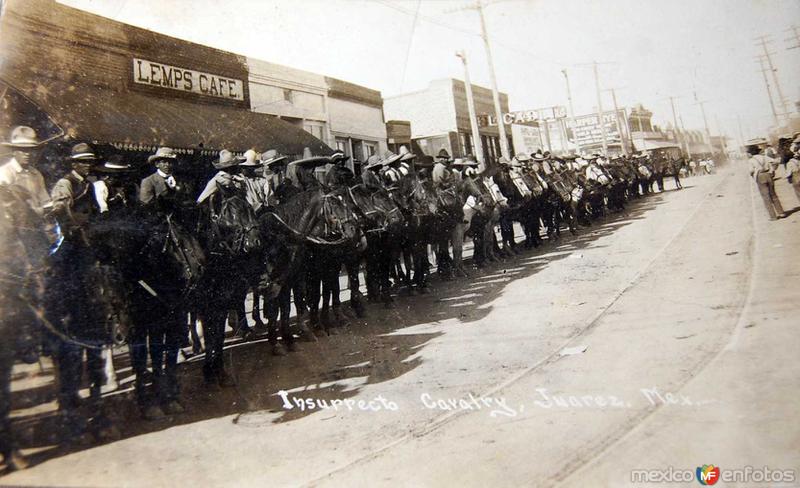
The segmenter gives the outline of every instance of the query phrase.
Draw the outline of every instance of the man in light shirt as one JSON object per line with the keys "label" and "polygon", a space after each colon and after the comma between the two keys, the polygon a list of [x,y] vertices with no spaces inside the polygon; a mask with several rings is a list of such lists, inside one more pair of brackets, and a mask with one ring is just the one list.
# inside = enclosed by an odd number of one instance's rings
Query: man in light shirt
{"label": "man in light shirt", "polygon": [[749,145],[746,150],[750,156],[749,162],[750,166],[750,173],[753,177],[755,181],[769,215],[769,220],[774,220],[785,217],[783,209],[779,199],[775,191],[773,178],[775,167],[778,161],[763,154],[757,145]]}
{"label": "man in light shirt", "polygon": [[41,215],[50,204],[50,198],[42,175],[33,165],[36,161],[40,148],[40,143],[34,130],[26,126],[17,126],[11,132],[9,141],[1,145],[12,150],[12,158],[0,167],[0,185],[16,185],[26,190],[30,196],[28,201],[32,209]]}

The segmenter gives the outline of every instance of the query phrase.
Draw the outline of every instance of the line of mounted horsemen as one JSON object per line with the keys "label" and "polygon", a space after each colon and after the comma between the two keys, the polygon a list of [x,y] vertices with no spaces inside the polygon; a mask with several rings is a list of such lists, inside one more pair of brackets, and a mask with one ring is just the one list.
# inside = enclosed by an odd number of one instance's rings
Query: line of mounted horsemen
{"label": "line of mounted horsemen", "polygon": [[[110,347],[128,343],[134,376],[134,392],[144,418],[154,419],[183,412],[177,370],[179,350],[187,345],[190,328],[196,346],[195,322],[202,324],[205,349],[204,378],[210,388],[229,387],[235,382],[222,361],[226,322],[248,339],[266,334],[275,356],[297,349],[297,341],[314,341],[348,323],[347,315],[365,316],[364,300],[391,306],[393,288],[409,294],[427,293],[431,266],[428,249],[434,250],[437,272],[443,280],[468,276],[462,254],[465,235],[473,238],[476,268],[542,244],[542,229],[549,238],[558,238],[563,225],[572,231],[611,210],[621,210],[629,199],[651,192],[654,182],[662,189],[664,175],[673,175],[678,188],[681,161],[652,158],[553,157],[547,153],[522,154],[487,165],[470,158],[452,160],[445,149],[434,158],[419,158],[405,148],[370,157],[358,176],[348,166],[348,157],[339,151],[325,157],[306,154],[294,162],[272,150],[259,154],[252,150],[239,157],[224,149],[213,163],[215,173],[203,188],[182,172],[176,151],[163,146],[148,158],[152,174],[139,181],[141,170],[117,157],[103,158],[87,143],[75,144],[65,162],[64,175],[48,193],[33,161],[41,144],[31,128],[19,126],[4,145],[14,151],[12,161],[0,168],[2,259],[2,328],[5,333],[0,358],[1,405],[0,446],[8,467],[23,468],[26,462],[15,448],[9,419],[11,366],[17,358],[34,363],[41,351],[52,356],[56,369],[60,417],[64,442],[113,439],[120,434],[103,410],[100,399]],[[343,267],[349,279],[350,310],[340,304],[340,274]],[[85,355],[90,400],[79,397]],[[244,302],[252,292],[254,329],[247,326]],[[360,292],[361,263],[365,264],[366,297]],[[516,243],[514,222],[524,230],[525,242]],[[292,325],[288,319],[293,302],[298,319]]]}

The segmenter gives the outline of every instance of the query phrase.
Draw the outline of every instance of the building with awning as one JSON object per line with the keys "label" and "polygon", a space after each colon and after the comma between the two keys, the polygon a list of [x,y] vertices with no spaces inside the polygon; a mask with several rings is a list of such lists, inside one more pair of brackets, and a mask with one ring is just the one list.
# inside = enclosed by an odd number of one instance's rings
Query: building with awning
{"label": "building with awning", "polygon": [[63,135],[54,141],[63,145],[76,141],[88,141],[112,151],[124,151],[132,161],[164,145],[176,148],[179,153],[201,160],[211,159],[223,148],[240,153],[250,148],[260,150],[275,149],[284,154],[299,157],[307,146],[315,154],[328,154],[332,151],[324,142],[303,129],[276,117],[251,111],[247,63],[245,57],[192,43],[121,23],[62,5],[51,0],[11,0],[6,2],[0,22],[0,91],[3,95],[2,138],[7,137],[9,126],[27,121],[48,133],[61,129]]}

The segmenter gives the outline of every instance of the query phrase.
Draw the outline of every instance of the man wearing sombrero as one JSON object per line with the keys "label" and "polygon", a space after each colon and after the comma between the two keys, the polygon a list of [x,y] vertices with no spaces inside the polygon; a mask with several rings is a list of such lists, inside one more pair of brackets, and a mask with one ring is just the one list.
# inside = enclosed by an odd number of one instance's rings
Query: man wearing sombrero
{"label": "man wearing sombrero", "polygon": [[9,141],[0,144],[6,148],[11,149],[12,153],[12,158],[0,167],[0,185],[16,185],[26,190],[30,196],[29,203],[36,212],[41,215],[45,207],[49,206],[50,198],[42,175],[33,165],[36,161],[40,148],[40,143],[34,130],[26,126],[17,126],[11,130]]}
{"label": "man wearing sombrero", "polygon": [[230,151],[224,149],[220,151],[218,159],[212,162],[213,167],[219,171],[208,182],[196,201],[198,205],[202,203],[219,191],[220,187],[225,188],[231,188],[241,186],[241,178],[235,178],[237,172],[235,168],[241,163],[244,162],[244,158],[236,156]]}
{"label": "man wearing sombrero", "polygon": [[180,191],[180,187],[173,173],[173,165],[177,158],[176,153],[171,148],[165,147],[160,147],[155,154],[148,157],[148,163],[153,164],[156,168],[156,172],[145,178],[141,182],[140,186],[139,199],[142,204],[148,205],[155,202],[160,198],[174,196]]}

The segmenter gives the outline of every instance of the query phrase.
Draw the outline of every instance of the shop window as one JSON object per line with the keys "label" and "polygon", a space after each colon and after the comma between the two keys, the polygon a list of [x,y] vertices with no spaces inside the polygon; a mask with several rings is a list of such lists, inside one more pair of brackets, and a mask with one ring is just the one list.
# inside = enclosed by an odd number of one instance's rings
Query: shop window
{"label": "shop window", "polygon": [[367,159],[377,153],[377,146],[375,143],[369,142],[364,142],[363,144],[364,158]]}
{"label": "shop window", "polygon": [[336,141],[336,146],[337,150],[341,151],[346,155],[351,156],[350,152],[350,148],[348,142],[348,140],[344,138],[336,138],[335,143]]}

